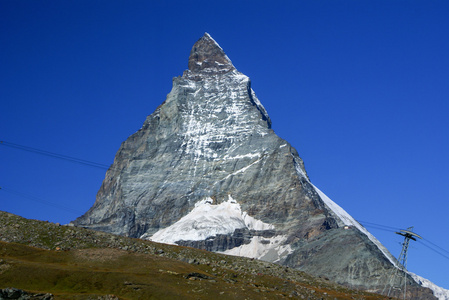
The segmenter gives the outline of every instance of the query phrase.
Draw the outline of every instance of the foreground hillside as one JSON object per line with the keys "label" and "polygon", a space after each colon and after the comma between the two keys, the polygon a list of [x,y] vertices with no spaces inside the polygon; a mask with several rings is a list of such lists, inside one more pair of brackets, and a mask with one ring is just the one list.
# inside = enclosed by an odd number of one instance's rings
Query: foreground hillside
{"label": "foreground hillside", "polygon": [[385,299],[381,296],[348,289],[332,283],[325,278],[316,278],[299,271],[262,261],[230,256],[184,247],[161,244],[104,233],[76,227],[63,226],[47,222],[26,219],[6,212],[0,212],[0,289],[12,287],[36,293],[52,293],[55,299],[254,299],[279,299],[286,298],[309,299]]}

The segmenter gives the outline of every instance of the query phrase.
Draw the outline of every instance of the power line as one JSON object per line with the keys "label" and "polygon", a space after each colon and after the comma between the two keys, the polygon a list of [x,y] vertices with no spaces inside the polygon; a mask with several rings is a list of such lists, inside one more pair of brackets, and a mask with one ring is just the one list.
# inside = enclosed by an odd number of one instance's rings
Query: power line
{"label": "power line", "polygon": [[386,229],[379,227],[371,225],[368,225],[361,223],[363,227],[373,229],[380,230],[388,232],[393,232],[392,230],[388,229]]}
{"label": "power line", "polygon": [[109,166],[104,164],[94,162],[65,155],[60,154],[39,149],[21,145],[4,141],[0,141],[0,145],[29,152],[46,156],[50,157],[64,160],[79,164],[97,168],[108,170]]}
{"label": "power line", "polygon": [[29,200],[56,208],[79,215],[79,214],[83,214],[84,212],[60,204],[44,200],[41,199],[32,195],[14,190],[8,188],[0,187],[0,191],[3,191],[11,194],[16,195]]}
{"label": "power line", "polygon": [[[110,166],[103,164],[99,163],[77,158],[44,150],[17,144],[4,141],[0,141],[0,145],[33,153],[67,161],[91,167],[100,168],[98,169],[108,170]],[[29,194],[14,190],[8,188],[0,187],[0,190],[13,194],[32,201],[50,206],[73,213],[78,215],[85,213],[83,212],[66,206],[41,199],[38,197]]]}
{"label": "power line", "polygon": [[429,243],[435,247],[436,247],[443,251],[447,254],[449,255],[449,251],[444,249],[437,245],[433,243],[428,240],[423,238],[423,240],[427,242],[428,243]]}
{"label": "power line", "polygon": [[359,220],[357,221],[362,224],[362,225],[367,227],[371,227],[382,230],[387,231],[391,231],[395,232],[401,229],[398,227],[394,227],[386,225],[378,224],[370,222]]}
{"label": "power line", "polygon": [[[421,244],[431,250],[445,258],[449,260],[449,256],[448,256],[433,248],[428,245],[427,245],[421,241],[417,241]],[[447,252],[449,252],[445,250],[441,248],[443,251]],[[434,245],[439,248],[441,247]],[[428,240],[427,242],[429,242]]]}
{"label": "power line", "polygon": [[[418,240],[419,243],[438,254],[445,258],[449,260],[449,251],[439,246],[432,242],[427,239],[423,238],[422,240]],[[395,232],[401,229],[393,227],[386,225],[378,224],[370,222],[362,221],[357,221],[363,225],[363,226],[372,228],[389,232]],[[438,248],[440,250],[438,250],[434,248]],[[427,245],[426,243],[430,244],[431,245]]]}

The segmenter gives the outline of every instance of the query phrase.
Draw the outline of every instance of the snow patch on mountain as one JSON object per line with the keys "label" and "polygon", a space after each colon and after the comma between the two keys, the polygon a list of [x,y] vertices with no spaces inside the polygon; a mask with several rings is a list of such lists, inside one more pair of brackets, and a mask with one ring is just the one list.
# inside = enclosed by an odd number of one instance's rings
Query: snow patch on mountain
{"label": "snow patch on mountain", "polygon": [[246,212],[242,212],[240,205],[229,195],[227,201],[216,205],[213,204],[214,200],[208,197],[196,203],[192,211],[175,223],[170,226],[158,231],[150,237],[143,235],[141,238],[163,243],[174,244],[179,240],[190,241],[205,240],[206,238],[215,236],[221,234],[232,234],[236,229],[245,228],[252,230],[265,230],[274,229],[274,226],[249,216]]}
{"label": "snow patch on mountain", "polygon": [[440,300],[449,300],[449,290],[443,288],[438,286],[427,279],[424,278],[420,276],[410,272],[408,272],[417,283],[424,287],[426,287],[432,290],[434,294],[434,296],[438,298]]}
{"label": "snow patch on mountain", "polygon": [[260,236],[254,236],[249,244],[245,244],[219,253],[236,256],[240,256],[274,262],[279,262],[283,258],[293,252],[291,246],[283,244],[286,241],[287,237],[283,235],[280,235],[269,238],[265,238]]}

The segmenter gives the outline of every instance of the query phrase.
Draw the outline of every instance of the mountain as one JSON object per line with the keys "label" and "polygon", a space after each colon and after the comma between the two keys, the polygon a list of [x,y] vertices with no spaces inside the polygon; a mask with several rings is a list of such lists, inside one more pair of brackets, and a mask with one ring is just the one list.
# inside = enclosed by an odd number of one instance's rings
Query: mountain
{"label": "mountain", "polygon": [[[270,117],[252,89],[250,79],[235,68],[220,46],[207,33],[194,44],[190,53],[187,70],[180,76],[173,79],[173,87],[166,99],[145,121],[142,128],[123,142],[117,153],[113,164],[107,172],[94,204],[84,215],[73,221],[74,225],[126,236],[198,248],[228,254],[255,258],[295,268],[317,276],[324,276],[338,283],[365,290],[383,292],[390,281],[390,276],[399,264],[381,243],[341,208],[313,185],[296,150],[286,141],[277,136],[271,128]],[[418,284],[409,274],[404,275],[407,281],[407,295],[413,299],[434,299],[432,292]]]}

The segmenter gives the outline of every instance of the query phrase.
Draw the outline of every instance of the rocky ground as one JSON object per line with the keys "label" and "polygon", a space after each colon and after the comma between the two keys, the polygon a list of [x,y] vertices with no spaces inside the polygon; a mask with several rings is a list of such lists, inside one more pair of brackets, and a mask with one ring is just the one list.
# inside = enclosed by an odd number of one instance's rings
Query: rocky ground
{"label": "rocky ground", "polygon": [[326,278],[315,278],[302,272],[271,263],[239,257],[228,256],[191,248],[161,244],[94,231],[82,228],[65,226],[48,222],[25,219],[5,212],[0,212],[0,290],[0,299],[18,299],[5,296],[7,291],[19,295],[10,288],[23,289],[22,299],[208,299],[280,299],[285,298],[308,299],[385,299],[382,296],[349,289],[332,283]]}
{"label": "rocky ground", "polygon": [[53,295],[49,293],[44,294],[42,293],[34,294],[36,293],[30,293],[26,291],[14,288],[7,288],[3,289],[0,289],[0,299],[19,299],[23,300],[27,299],[34,300],[50,300],[55,299]]}

